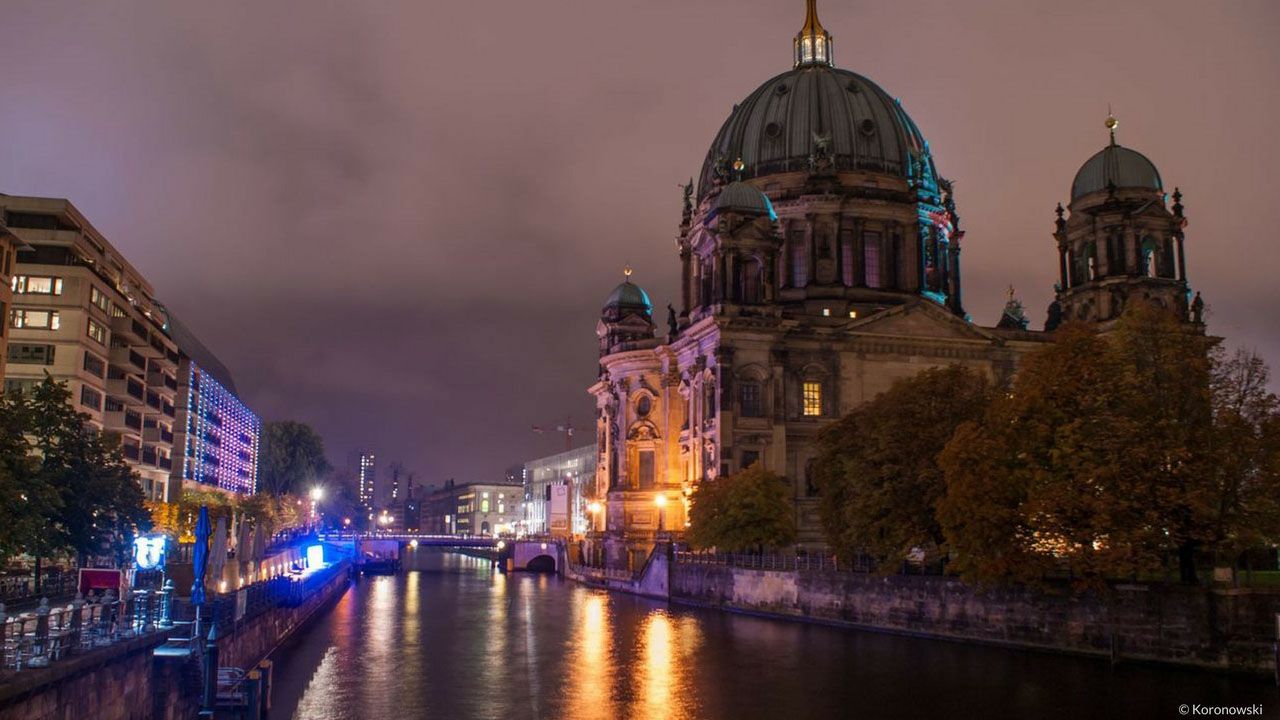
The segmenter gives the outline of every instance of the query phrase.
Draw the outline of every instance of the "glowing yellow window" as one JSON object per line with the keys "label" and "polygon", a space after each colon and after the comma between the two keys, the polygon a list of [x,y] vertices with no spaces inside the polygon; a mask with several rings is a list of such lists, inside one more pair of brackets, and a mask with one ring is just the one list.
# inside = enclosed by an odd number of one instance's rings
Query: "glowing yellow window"
{"label": "glowing yellow window", "polygon": [[807,417],[814,417],[822,415],[822,386],[820,382],[804,382],[802,388],[802,398],[803,402],[802,411],[803,415]]}

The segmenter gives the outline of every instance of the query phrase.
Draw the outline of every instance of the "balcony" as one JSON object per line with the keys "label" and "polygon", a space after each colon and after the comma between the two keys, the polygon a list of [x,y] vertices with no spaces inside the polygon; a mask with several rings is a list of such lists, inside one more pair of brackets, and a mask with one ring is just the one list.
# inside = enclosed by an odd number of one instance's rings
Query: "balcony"
{"label": "balcony", "polygon": [[140,384],[137,380],[125,379],[107,379],[107,392],[122,404],[134,407],[142,407],[144,403]]}
{"label": "balcony", "polygon": [[124,457],[128,460],[135,462],[138,462],[140,457],[140,451],[138,447],[133,445],[126,444],[121,447]]}
{"label": "balcony", "polygon": [[144,357],[130,348],[126,347],[112,347],[110,350],[109,360],[110,364],[124,369],[129,372],[144,373],[146,369],[146,362]]}
{"label": "balcony", "polygon": [[145,344],[148,340],[148,332],[144,325],[129,317],[112,317],[110,327],[114,336],[131,344]]}
{"label": "balcony", "polygon": [[155,426],[152,426],[143,428],[142,437],[145,442],[158,442],[164,444],[172,444],[174,436],[172,432],[161,427]]}
{"label": "balcony", "polygon": [[171,394],[177,390],[177,380],[170,375],[156,370],[156,362],[149,363],[149,370],[146,376],[146,380],[148,387],[154,389]]}

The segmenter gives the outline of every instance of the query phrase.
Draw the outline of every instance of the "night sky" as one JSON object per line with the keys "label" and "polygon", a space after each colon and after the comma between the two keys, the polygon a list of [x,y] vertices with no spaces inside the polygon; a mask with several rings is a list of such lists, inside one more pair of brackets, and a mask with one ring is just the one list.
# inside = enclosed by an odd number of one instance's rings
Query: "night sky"
{"label": "night sky", "polygon": [[[679,183],[697,174],[709,144],[733,105],[766,79],[791,67],[791,38],[803,22],[802,0],[485,1],[91,2],[4,0],[0,57],[0,193],[69,197],[154,285],[160,298],[230,367],[245,401],[267,419],[301,419],[320,430],[337,465],[359,444],[406,465],[422,481],[494,479],[509,464],[563,449],[562,437],[532,434],[530,426],[573,416],[580,442],[590,442],[598,312],[628,261],[660,310],[677,298]],[[1280,108],[1280,4],[1271,0],[1111,2],[824,2],[818,8],[834,39],[837,65],[863,73],[900,99],[931,143],[941,174],[953,179],[965,229],[963,268],[966,306],[978,323],[994,324],[1012,283],[1041,327],[1057,270],[1052,215],[1081,163],[1105,144],[1108,103],[1119,118],[1118,142],[1145,153],[1186,196],[1188,277],[1210,306],[1210,331],[1280,364],[1276,173],[1280,151],[1274,135]]]}

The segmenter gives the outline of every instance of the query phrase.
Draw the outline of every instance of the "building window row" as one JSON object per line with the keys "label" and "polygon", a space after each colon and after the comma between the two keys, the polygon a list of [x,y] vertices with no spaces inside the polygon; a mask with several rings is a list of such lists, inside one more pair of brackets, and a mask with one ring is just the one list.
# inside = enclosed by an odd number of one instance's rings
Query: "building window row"
{"label": "building window row", "polygon": [[17,294],[61,295],[63,291],[63,279],[59,277],[42,276],[16,275],[12,277],[11,285],[12,291]]}
{"label": "building window row", "polygon": [[91,286],[90,300],[91,304],[97,307],[105,313],[111,315],[112,304],[107,296],[95,286]]}
{"label": "building window row", "polygon": [[52,365],[55,357],[55,346],[46,344],[12,344],[8,346],[7,359],[9,363]]}
{"label": "building window row", "polygon": [[12,312],[10,318],[10,325],[14,328],[24,328],[58,330],[60,326],[60,316],[58,311],[43,310],[20,308],[15,308]]}
{"label": "building window row", "polygon": [[105,377],[106,369],[106,362],[89,351],[84,352],[83,369],[87,372],[101,378]]}

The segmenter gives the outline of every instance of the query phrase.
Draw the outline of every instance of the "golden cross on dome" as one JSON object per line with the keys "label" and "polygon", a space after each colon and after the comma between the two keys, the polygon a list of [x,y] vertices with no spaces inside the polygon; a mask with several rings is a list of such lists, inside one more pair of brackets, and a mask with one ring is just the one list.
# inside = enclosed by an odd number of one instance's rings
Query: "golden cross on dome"
{"label": "golden cross on dome", "polygon": [[624,267],[624,277],[629,279],[633,273],[632,267],[627,263]]}
{"label": "golden cross on dome", "polygon": [[1118,125],[1118,119],[1114,116],[1109,103],[1108,110],[1108,116],[1104,124],[1110,133],[1110,140],[1112,146],[1116,144],[1115,132]]}
{"label": "golden cross on dome", "polygon": [[1010,283],[1006,292],[1007,298],[1009,302],[1013,302],[1015,295],[1015,290],[1014,286]]}

